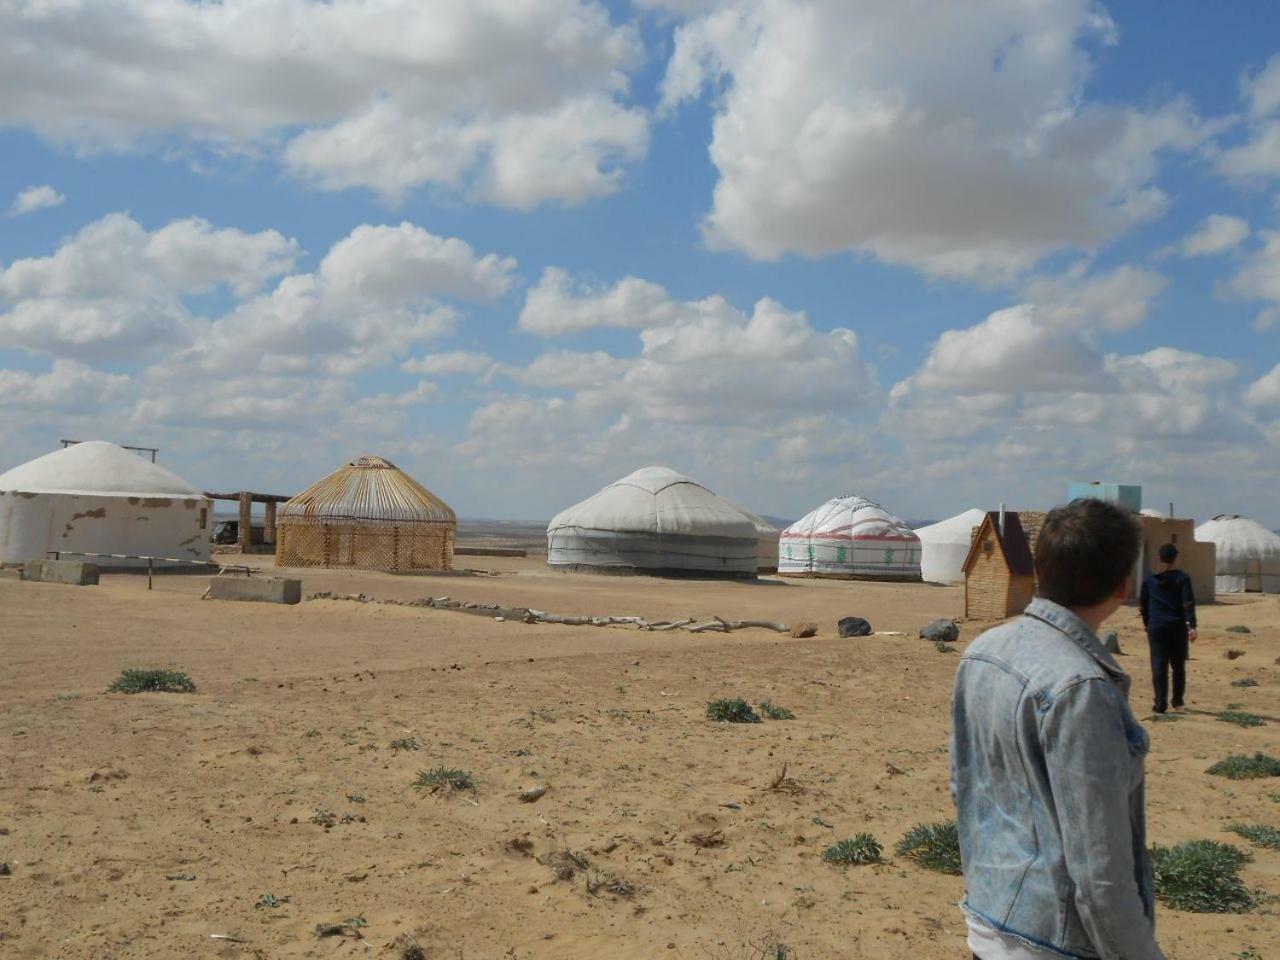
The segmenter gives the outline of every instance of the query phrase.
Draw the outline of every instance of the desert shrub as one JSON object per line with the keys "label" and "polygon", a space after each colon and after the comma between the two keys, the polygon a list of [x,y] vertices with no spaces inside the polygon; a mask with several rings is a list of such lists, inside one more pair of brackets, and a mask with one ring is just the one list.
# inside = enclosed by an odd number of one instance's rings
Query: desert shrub
{"label": "desert shrub", "polygon": [[1225,628],[1226,632],[1241,634],[1249,634],[1253,631],[1247,626],[1243,625],[1232,625]]}
{"label": "desert shrub", "polygon": [[1235,780],[1280,777],[1280,760],[1259,752],[1250,757],[1246,755],[1232,755],[1208,768],[1206,773]]}
{"label": "desert shrub", "polygon": [[743,723],[761,723],[761,718],[743,698],[733,698],[731,699],[718,699],[710,701],[707,706],[706,714],[709,719],[718,722]]}
{"label": "desert shrub", "polygon": [[1233,824],[1227,828],[1232,832],[1244,838],[1257,845],[1272,849],[1280,849],[1280,828],[1258,825]]}
{"label": "desert shrub", "polygon": [[851,838],[839,841],[826,849],[822,857],[825,862],[841,865],[861,865],[879,862],[883,851],[881,846],[871,834],[863,832]]}
{"label": "desert shrub", "polygon": [[1254,713],[1233,709],[1228,709],[1217,714],[1217,720],[1234,724],[1246,728],[1257,727],[1266,725],[1264,718]]}
{"label": "desert shrub", "polygon": [[959,875],[962,871],[957,826],[954,820],[930,824],[918,824],[910,829],[897,844],[895,850],[898,856],[908,858],[927,869],[946,874]]}
{"label": "desert shrub", "polygon": [[389,746],[393,753],[401,751],[415,751],[420,748],[415,738],[402,738],[395,739],[390,742]]}
{"label": "desert shrub", "polygon": [[1231,681],[1231,686],[1237,688],[1249,688],[1256,687],[1260,684],[1255,678],[1242,678]]}
{"label": "desert shrub", "polygon": [[136,694],[146,692],[172,692],[191,693],[196,691],[196,685],[185,673],[166,669],[126,669],[106,690],[111,693]]}
{"label": "desert shrub", "polygon": [[1180,843],[1171,848],[1153,847],[1151,852],[1155,870],[1156,896],[1173,909],[1201,913],[1238,913],[1248,911],[1254,904],[1254,899],[1238,875],[1241,867],[1252,858],[1248,853],[1230,845],[1210,840],[1196,840]]}
{"label": "desert shrub", "polygon": [[795,715],[791,710],[774,704],[767,700],[760,702],[759,707],[760,713],[769,720],[788,720],[795,719]]}
{"label": "desert shrub", "polygon": [[449,789],[457,791],[473,789],[475,785],[471,773],[460,769],[439,766],[429,771],[420,771],[412,785],[418,789],[427,789],[434,793],[444,789]]}
{"label": "desert shrub", "polygon": [[951,653],[955,652],[957,648],[953,645],[942,640],[937,640],[934,644],[935,650],[940,653]]}

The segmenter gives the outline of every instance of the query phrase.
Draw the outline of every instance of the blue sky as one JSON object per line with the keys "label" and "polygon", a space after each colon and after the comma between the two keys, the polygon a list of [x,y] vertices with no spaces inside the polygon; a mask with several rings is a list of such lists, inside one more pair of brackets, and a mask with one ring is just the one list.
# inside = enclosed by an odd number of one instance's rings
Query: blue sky
{"label": "blue sky", "polygon": [[644,463],[669,463],[760,512],[795,517],[833,494],[862,493],[909,517],[942,517],[973,506],[1050,506],[1075,478],[1143,483],[1149,501],[1200,517],[1238,511],[1280,527],[1280,233],[1280,15],[1271,4],[1033,4],[1008,0],[958,9],[900,3],[726,0],[406,2],[375,17],[359,3],[264,0],[207,6],[113,0],[50,9],[18,2],[0,18],[0,470],[51,449],[64,435],[160,446],[162,461],[201,486],[293,492],[361,452],[392,458],[468,516],[541,519]]}

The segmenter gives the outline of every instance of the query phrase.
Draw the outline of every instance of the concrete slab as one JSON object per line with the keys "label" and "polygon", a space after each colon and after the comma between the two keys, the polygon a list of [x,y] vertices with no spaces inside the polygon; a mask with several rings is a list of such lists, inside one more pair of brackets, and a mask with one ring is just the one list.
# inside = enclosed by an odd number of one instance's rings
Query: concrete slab
{"label": "concrete slab", "polygon": [[0,580],[23,580],[23,569],[15,567],[13,568],[0,568]]}
{"label": "concrete slab", "polygon": [[23,574],[24,580],[82,586],[99,584],[100,573],[98,565],[82,561],[68,560],[31,560],[24,563]]}
{"label": "concrete slab", "polygon": [[298,604],[301,600],[301,580],[273,577],[241,577],[224,576],[211,578],[208,595],[211,599],[274,603],[281,604]]}

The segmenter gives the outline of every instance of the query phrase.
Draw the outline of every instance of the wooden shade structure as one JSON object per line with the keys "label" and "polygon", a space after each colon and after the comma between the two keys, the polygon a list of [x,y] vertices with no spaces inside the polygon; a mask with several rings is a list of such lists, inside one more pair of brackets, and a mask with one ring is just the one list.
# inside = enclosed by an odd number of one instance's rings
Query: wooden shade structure
{"label": "wooden shade structure", "polygon": [[1021,614],[1034,596],[1035,574],[1031,546],[1017,513],[989,511],[976,531],[963,567],[965,578],[965,618],[995,620]]}
{"label": "wooden shade structure", "polygon": [[277,516],[277,566],[345,567],[386,571],[451,570],[457,516],[447,504],[384,458],[366,455],[350,462],[282,505]]}

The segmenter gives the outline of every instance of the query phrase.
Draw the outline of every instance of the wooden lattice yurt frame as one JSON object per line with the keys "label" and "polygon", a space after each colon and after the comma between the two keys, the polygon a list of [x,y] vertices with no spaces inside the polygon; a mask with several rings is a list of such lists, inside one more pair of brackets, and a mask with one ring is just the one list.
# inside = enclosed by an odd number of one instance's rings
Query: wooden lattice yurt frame
{"label": "wooden lattice yurt frame", "polygon": [[280,507],[277,520],[277,566],[340,567],[390,571],[452,570],[457,517],[448,505],[387,460],[376,456],[362,456],[337,470]]}

